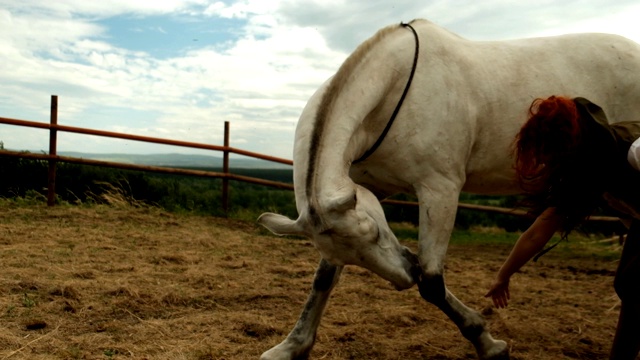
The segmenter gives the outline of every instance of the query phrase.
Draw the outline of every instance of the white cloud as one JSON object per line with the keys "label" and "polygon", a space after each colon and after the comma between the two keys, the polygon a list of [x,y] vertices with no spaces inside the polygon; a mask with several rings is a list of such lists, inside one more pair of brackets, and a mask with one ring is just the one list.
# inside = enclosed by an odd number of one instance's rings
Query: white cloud
{"label": "white cloud", "polygon": [[249,2],[245,1],[237,2],[227,5],[222,2],[217,2],[209,6],[204,12],[205,15],[210,15],[217,16],[225,18],[239,18],[244,19],[248,17],[250,13],[255,13],[256,9],[250,6]]}
{"label": "white cloud", "polygon": [[0,0],[0,7],[21,13],[36,13],[45,14],[49,16],[58,17],[77,18],[78,16],[87,17],[108,17],[123,14],[128,14],[151,15],[175,12],[185,13],[194,7],[198,8],[206,5],[209,1],[195,0],[156,0],[152,1],[144,0],[119,0],[97,1],[59,0],[54,1],[36,0],[23,0],[19,1],[9,0]]}
{"label": "white cloud", "polygon": [[[221,143],[222,121],[232,120],[232,142],[242,143],[249,150],[290,158],[296,120],[307,99],[320,84],[334,72],[350,51],[381,27],[419,17],[427,18],[465,37],[473,39],[501,39],[582,31],[599,31],[619,33],[640,42],[635,23],[640,13],[640,6],[628,1],[570,0],[560,3],[550,0],[528,3],[499,0],[482,1],[440,0],[425,1],[401,0],[393,2],[377,0],[318,0],[164,1],[88,1],[0,0],[0,116],[40,120],[47,117],[49,94],[60,94],[60,121],[65,124],[206,143]],[[214,45],[193,44],[170,56],[157,58],[143,51],[127,50],[113,44],[102,19],[123,15],[141,17],[164,15],[178,16],[185,21],[199,21],[219,33],[233,32],[234,36]],[[75,151],[77,146],[89,146],[79,137],[70,137],[60,143]],[[238,27],[219,29],[222,19],[238,20]],[[168,29],[160,23],[144,29],[160,35]],[[87,151],[104,151],[103,142],[95,140]],[[0,137],[9,147],[8,131],[2,130]],[[111,152],[118,145],[106,145]]]}
{"label": "white cloud", "polygon": [[[59,29],[27,47],[10,44],[1,48],[31,50],[13,58],[16,64],[32,63],[28,70],[21,67],[13,74],[15,82],[26,83],[58,93],[64,106],[60,107],[61,117],[70,125],[91,127],[91,112],[100,107],[128,108],[132,110],[158,112],[156,128],[141,128],[133,124],[129,126],[113,125],[108,130],[126,129],[131,133],[166,136],[167,132],[161,129],[173,128],[169,133],[175,136],[191,136],[190,141],[206,141],[209,133],[219,133],[219,124],[224,120],[235,120],[235,129],[252,131],[261,124],[273,124],[264,128],[292,132],[297,115],[314,88],[328,77],[344,55],[328,49],[322,37],[312,29],[283,29],[269,14],[260,14],[250,20],[244,36],[232,47],[225,50],[204,48],[165,60],[150,58],[147,54],[120,49],[108,43],[108,39],[94,40],[104,35],[104,29],[83,19],[71,20],[64,16],[41,19],[26,15],[17,20],[24,29],[45,27]],[[11,32],[16,41],[37,38],[38,34],[15,29]],[[251,8],[254,13],[261,9],[245,3],[230,8],[235,16],[242,16],[244,9]],[[27,106],[33,109],[45,108],[45,104],[35,101]],[[202,96],[203,92],[217,94],[217,99],[209,101]],[[322,58],[333,57],[333,67],[323,65]],[[67,14],[62,4],[57,3],[56,13]],[[184,130],[185,126],[204,130],[196,133]],[[270,113],[274,116],[288,115],[286,119],[265,117]],[[61,31],[68,31],[69,37],[56,36]],[[94,8],[85,10],[91,14],[100,12]],[[25,97],[25,92],[17,92],[14,97]],[[308,62],[309,54],[317,60]],[[208,106],[194,107],[194,103]]]}

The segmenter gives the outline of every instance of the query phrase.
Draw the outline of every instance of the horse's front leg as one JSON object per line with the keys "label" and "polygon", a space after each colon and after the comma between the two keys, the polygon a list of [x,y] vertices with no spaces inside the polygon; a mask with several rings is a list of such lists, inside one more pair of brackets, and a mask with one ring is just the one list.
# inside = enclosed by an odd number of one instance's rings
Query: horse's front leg
{"label": "horse's front leg", "polygon": [[314,343],[317,329],[331,292],[339,280],[342,269],[342,267],[329,264],[326,260],[322,259],[317,269],[310,294],[297,322],[292,330],[284,341],[262,354],[260,360],[282,360],[307,359]]}
{"label": "horse's front leg", "polygon": [[452,183],[442,182],[440,186],[431,185],[417,191],[420,203],[419,260],[422,272],[415,275],[419,290],[422,297],[442,310],[458,327],[465,338],[472,342],[480,359],[509,359],[507,344],[503,341],[493,339],[488,330],[484,319],[480,313],[466,306],[451,293],[447,288],[444,281],[444,261],[449,241],[454,225],[458,202],[459,188]]}

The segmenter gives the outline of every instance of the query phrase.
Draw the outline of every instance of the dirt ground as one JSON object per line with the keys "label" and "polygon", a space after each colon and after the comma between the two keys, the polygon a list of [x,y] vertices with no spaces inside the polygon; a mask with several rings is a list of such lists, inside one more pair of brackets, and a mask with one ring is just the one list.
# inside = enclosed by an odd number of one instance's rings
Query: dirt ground
{"label": "dirt ground", "polygon": [[[319,256],[309,241],[271,236],[251,223],[208,217],[171,215],[155,208],[112,207],[22,206],[0,201],[0,359],[258,359],[261,353],[283,340],[295,322],[306,298]],[[511,246],[451,245],[448,257],[446,279],[450,290],[470,306],[485,313],[494,337],[508,341],[513,359],[606,359],[615,328],[619,304],[612,288],[616,257],[595,255],[587,247],[568,257],[564,251],[553,251],[515,277],[512,284],[512,302],[508,309],[495,310],[483,295]],[[365,270],[348,266],[332,296],[322,322],[311,359],[476,359],[474,350],[454,326],[438,309],[422,300],[415,288],[401,292]]]}

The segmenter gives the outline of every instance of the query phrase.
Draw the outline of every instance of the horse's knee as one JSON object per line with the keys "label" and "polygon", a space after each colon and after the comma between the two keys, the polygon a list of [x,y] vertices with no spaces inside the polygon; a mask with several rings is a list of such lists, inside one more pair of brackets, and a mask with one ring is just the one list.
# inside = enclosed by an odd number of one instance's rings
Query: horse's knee
{"label": "horse's knee", "polygon": [[435,304],[435,305],[442,304],[446,301],[446,288],[444,282],[444,278],[442,274],[425,274],[420,271],[420,276],[416,282],[418,286],[419,292],[422,297],[429,302]]}
{"label": "horse's knee", "polygon": [[314,290],[324,292],[328,291],[332,288],[335,283],[337,272],[338,270],[336,266],[329,264],[324,258],[320,263],[316,271],[316,274],[312,286]]}

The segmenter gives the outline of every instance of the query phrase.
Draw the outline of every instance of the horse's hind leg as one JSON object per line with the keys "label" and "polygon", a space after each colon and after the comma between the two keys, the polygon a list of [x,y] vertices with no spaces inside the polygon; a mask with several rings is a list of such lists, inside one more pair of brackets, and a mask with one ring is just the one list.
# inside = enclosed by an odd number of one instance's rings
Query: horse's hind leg
{"label": "horse's hind leg", "polygon": [[322,259],[317,269],[310,294],[297,322],[292,330],[284,341],[262,354],[260,360],[284,360],[307,359],[315,341],[316,332],[324,310],[332,290],[338,282],[342,270],[342,266],[334,266]]}
{"label": "horse's hind leg", "polygon": [[435,186],[430,186],[422,194],[418,193],[420,200],[420,236],[419,243],[420,247],[419,258],[420,266],[422,271],[414,275],[417,284],[422,297],[435,305],[445,313],[458,327],[465,338],[472,342],[480,359],[487,360],[509,359],[507,344],[503,341],[493,339],[489,332],[484,319],[480,313],[466,306],[459,300],[446,288],[443,275],[444,267],[444,260],[452,230],[457,209],[457,200],[458,189],[451,185],[439,189]]}

